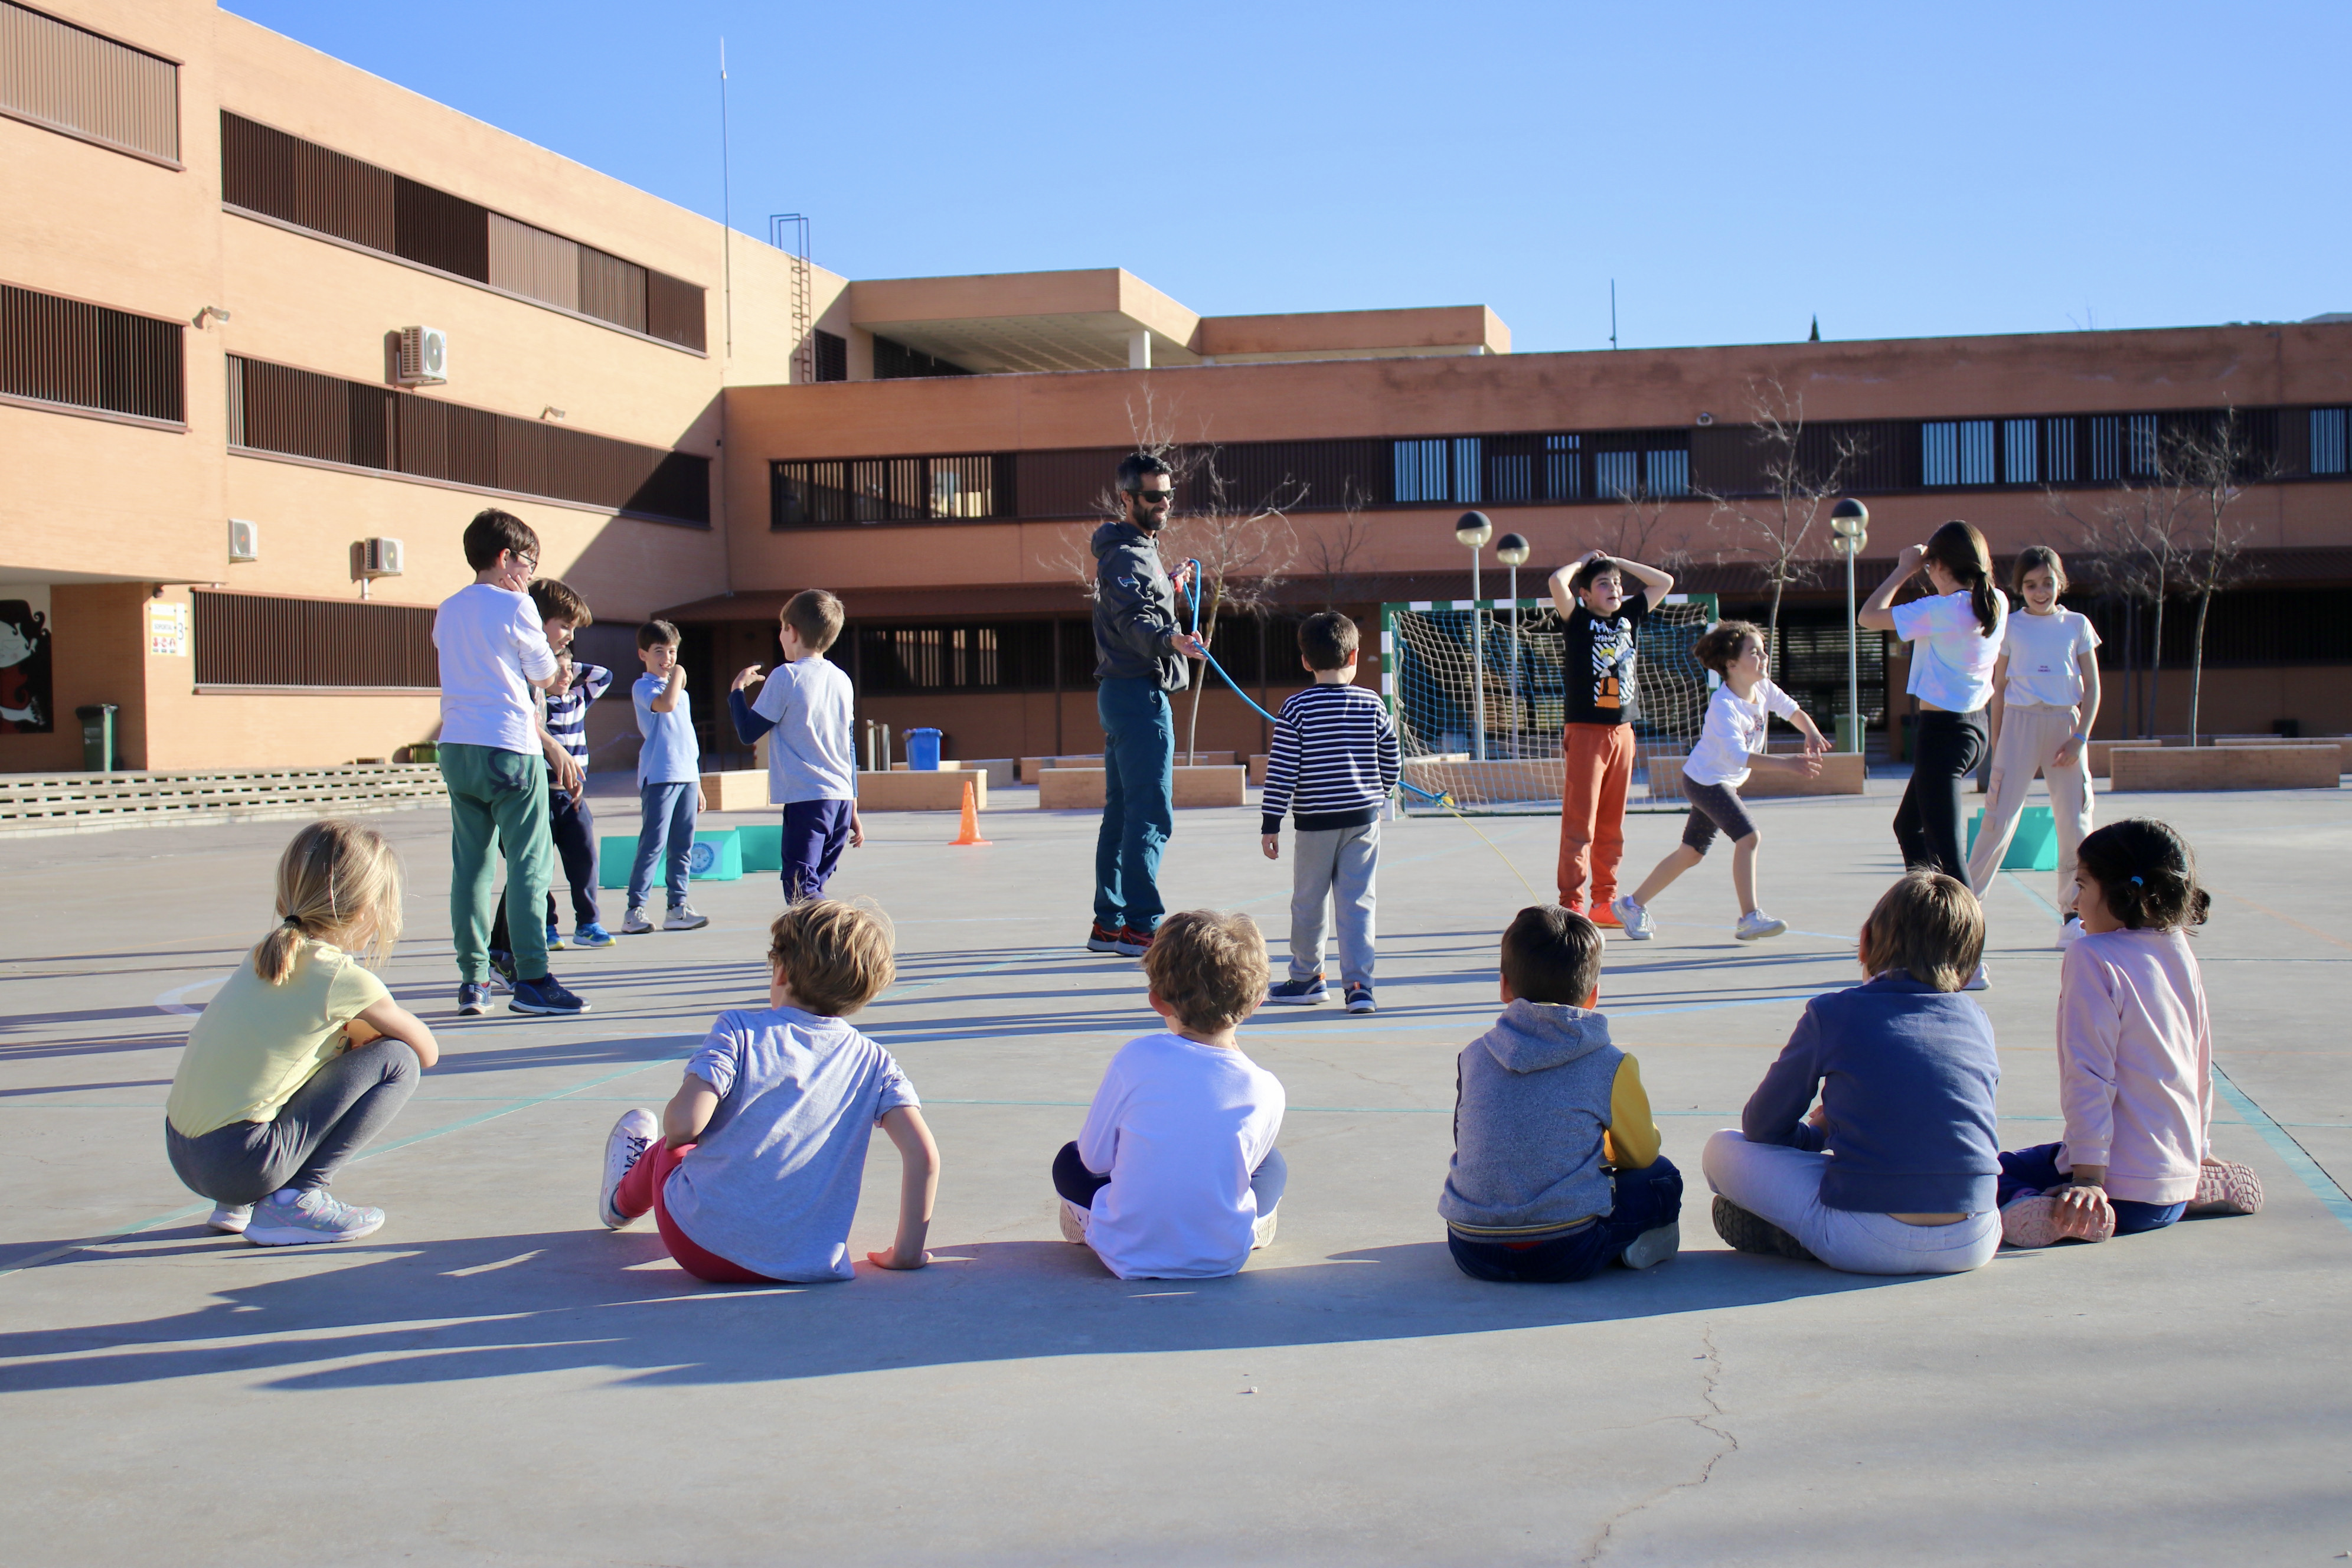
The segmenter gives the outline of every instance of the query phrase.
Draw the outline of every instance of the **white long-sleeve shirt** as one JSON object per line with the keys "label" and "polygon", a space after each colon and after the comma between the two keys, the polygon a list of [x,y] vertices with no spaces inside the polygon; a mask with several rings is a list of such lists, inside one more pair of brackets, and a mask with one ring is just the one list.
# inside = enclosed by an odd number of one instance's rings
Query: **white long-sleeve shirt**
{"label": "white long-sleeve shirt", "polygon": [[1759,679],[1744,700],[1726,682],[1711,694],[1700,737],[1684,763],[1683,772],[1696,782],[1735,789],[1749,778],[1751,755],[1763,750],[1768,710],[1787,720],[1798,710],[1798,703],[1768,679]]}
{"label": "white long-sleeve shirt", "polygon": [[2213,1097],[2210,1016],[2197,964],[2186,936],[2178,931],[2137,930],[2084,935],[2068,949],[2062,963],[2056,1031],[2064,1123],[2063,1163],[2106,1166],[2105,1188],[2110,1197],[2156,1205],[2187,1202],[2195,1194],[2200,1162],[2209,1151]]}

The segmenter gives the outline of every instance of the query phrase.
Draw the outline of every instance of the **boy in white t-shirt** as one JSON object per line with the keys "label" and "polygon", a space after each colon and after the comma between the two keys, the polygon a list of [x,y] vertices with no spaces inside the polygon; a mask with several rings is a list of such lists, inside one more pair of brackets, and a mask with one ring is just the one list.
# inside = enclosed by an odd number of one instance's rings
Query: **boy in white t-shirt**
{"label": "boy in white t-shirt", "polygon": [[1209,1279],[1236,1274],[1253,1249],[1271,1244],[1287,1169],[1276,1143],[1286,1099],[1280,1082],[1240,1052],[1235,1030],[1265,997],[1270,973],[1264,937],[1253,920],[1238,913],[1191,910],[1165,917],[1143,959],[1151,1005],[1171,1027],[1127,1043],[1106,1069],[1077,1141],[1065,1145],[1052,1164],[1065,1239],[1087,1245],[1119,1279]]}
{"label": "boy in white t-shirt", "polygon": [[[779,642],[785,663],[764,676],[757,664],[738,672],[729,694],[730,710],[739,739],[749,746],[768,736],[769,801],[782,807],[781,878],[787,904],[822,898],[845,847],[862,847],[864,832],[857,815],[854,718],[855,694],[848,676],[824,655],[840,635],[845,615],[840,600],[829,592],[810,588],[793,596],[780,615]],[[755,702],[743,695],[750,685],[766,681]]]}
{"label": "boy in white t-shirt", "polygon": [[451,921],[461,981],[457,1002],[461,1014],[485,1014],[490,998],[489,934],[494,897],[491,846],[502,846],[507,863],[506,907],[512,935],[515,985],[510,1005],[517,1012],[555,1015],[583,1014],[588,1005],[551,976],[541,914],[553,875],[546,776],[532,694],[555,679],[556,660],[539,611],[524,590],[539,564],[540,544],[531,528],[501,510],[479,512],[466,528],[462,544],[476,582],[440,604],[433,625],[442,696],[437,762],[449,793],[452,831]]}
{"label": "boy in white t-shirt", "polygon": [[[1723,621],[1694,644],[1694,657],[1722,681],[1710,697],[1700,739],[1684,763],[1682,786],[1692,804],[1680,844],[1659,863],[1632,896],[1616,899],[1613,910],[1630,940],[1648,941],[1655,931],[1646,907],[1681,875],[1699,863],[1719,830],[1734,843],[1733,884],[1742,912],[1733,935],[1743,942],[1782,934],[1787,923],[1762,913],[1757,902],[1755,868],[1760,837],[1736,792],[1756,766],[1811,777],[1818,775],[1829,743],[1805,711],[1768,679],[1764,628],[1746,621]],[[1790,721],[1806,738],[1802,754],[1764,755],[1769,712]]]}

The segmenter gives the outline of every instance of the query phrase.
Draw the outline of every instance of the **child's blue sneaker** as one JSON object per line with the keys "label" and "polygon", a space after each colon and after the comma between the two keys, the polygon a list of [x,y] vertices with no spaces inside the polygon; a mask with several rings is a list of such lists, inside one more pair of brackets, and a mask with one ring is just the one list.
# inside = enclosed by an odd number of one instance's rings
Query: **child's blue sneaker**
{"label": "child's blue sneaker", "polygon": [[571,946],[582,949],[600,949],[614,945],[615,938],[597,922],[589,922],[577,928],[572,936]]}
{"label": "child's blue sneaker", "polygon": [[559,927],[551,923],[546,927],[546,947],[551,951],[562,950],[566,945]]}
{"label": "child's blue sneaker", "polygon": [[1288,979],[1270,985],[1266,1000],[1272,1005],[1317,1005],[1327,1000],[1328,993],[1324,978],[1318,974],[1307,979]]}
{"label": "child's blue sneaker", "polygon": [[563,987],[551,974],[539,979],[519,982],[509,1004],[512,1012],[547,1016],[576,1016],[592,1010],[584,1000]]}

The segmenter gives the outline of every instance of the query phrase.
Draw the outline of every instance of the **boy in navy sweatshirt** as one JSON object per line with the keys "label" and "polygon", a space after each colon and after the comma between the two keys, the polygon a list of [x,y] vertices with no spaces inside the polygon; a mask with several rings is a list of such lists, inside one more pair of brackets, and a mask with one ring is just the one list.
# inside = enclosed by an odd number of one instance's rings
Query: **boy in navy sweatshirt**
{"label": "boy in navy sweatshirt", "polygon": [[1678,1250],[1682,1183],[1678,1169],[1660,1153],[1661,1142],[1634,1059],[1610,1043],[1607,1018],[1593,1009],[1603,948],[1601,932],[1587,917],[1556,904],[1521,910],[1502,940],[1500,994],[1506,1008],[1493,1028],[1462,1051],[1457,1062],[1456,1148],[1439,1204],[1455,1263],[1473,1278],[1501,1282],[1568,1283],[1588,1278],[1613,1259],[1638,1270],[1664,1261]]}
{"label": "boy in navy sweatshirt", "polygon": [[1399,748],[1394,722],[1377,695],[1356,686],[1359,629],[1345,615],[1328,612],[1310,616],[1297,633],[1302,660],[1316,683],[1285,701],[1274,728],[1262,805],[1262,848],[1269,860],[1280,858],[1279,831],[1286,810],[1297,817],[1288,979],[1269,988],[1267,1002],[1281,1005],[1319,1005],[1328,995],[1322,972],[1326,899],[1334,906],[1346,1008],[1351,1014],[1373,1013],[1374,912],[1380,815],[1399,778]]}

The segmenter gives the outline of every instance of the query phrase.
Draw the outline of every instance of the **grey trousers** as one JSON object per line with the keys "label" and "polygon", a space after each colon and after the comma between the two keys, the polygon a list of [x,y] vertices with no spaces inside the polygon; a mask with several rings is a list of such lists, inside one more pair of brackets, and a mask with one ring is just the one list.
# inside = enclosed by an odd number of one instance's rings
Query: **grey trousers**
{"label": "grey trousers", "polygon": [[383,1130],[414,1092],[422,1069],[415,1051],[402,1040],[381,1038],[332,1058],[305,1080],[271,1122],[234,1122],[199,1137],[187,1137],[166,1123],[167,1154],[175,1172],[189,1189],[219,1204],[249,1205],[289,1185],[304,1191],[326,1188],[336,1171]]}
{"label": "grey trousers", "polygon": [[1294,847],[1294,884],[1290,933],[1290,977],[1303,981],[1321,973],[1326,926],[1325,910],[1327,897],[1334,910],[1342,984],[1370,986],[1374,969],[1376,873],[1381,828],[1378,821],[1358,827],[1297,831]]}

